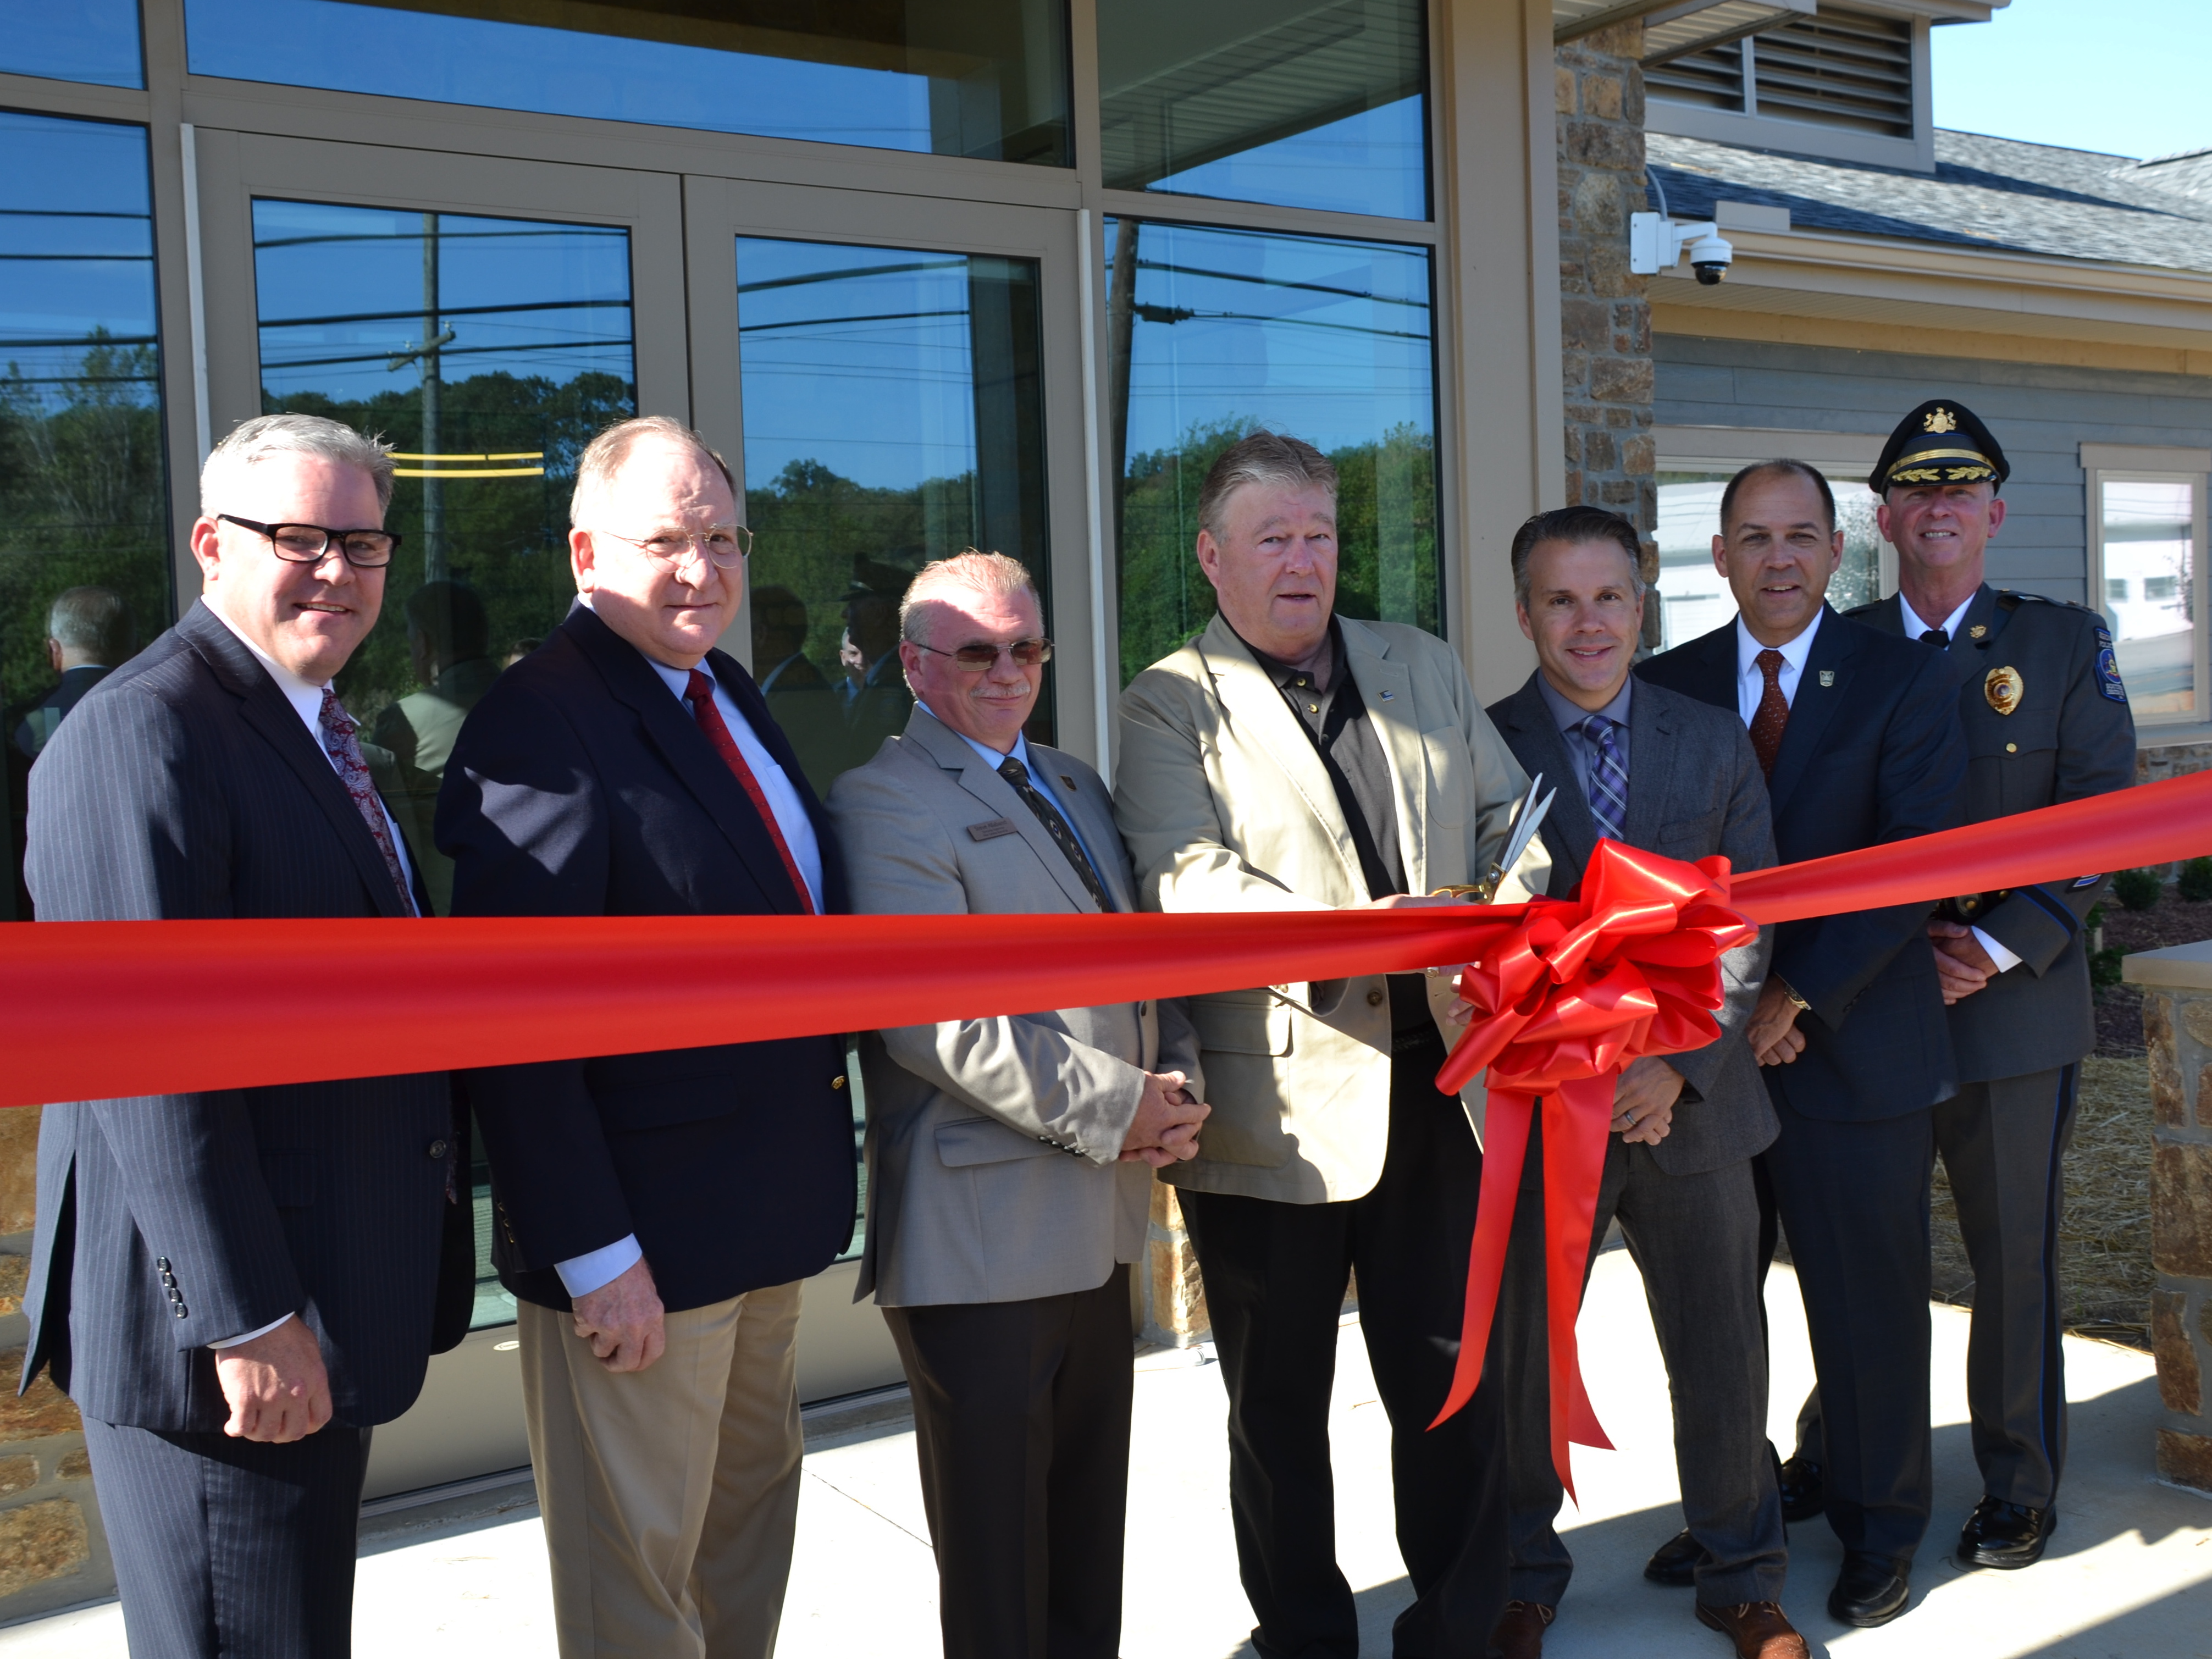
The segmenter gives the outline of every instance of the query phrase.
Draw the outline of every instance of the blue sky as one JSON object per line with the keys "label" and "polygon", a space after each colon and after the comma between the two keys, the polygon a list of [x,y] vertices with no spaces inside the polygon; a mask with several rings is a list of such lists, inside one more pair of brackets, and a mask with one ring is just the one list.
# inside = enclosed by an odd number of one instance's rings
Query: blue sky
{"label": "blue sky", "polygon": [[1933,113],[1937,126],[2138,157],[2212,147],[2212,97],[2207,97],[2208,73],[2212,73],[2212,0],[2013,0],[1986,24],[1942,26],[1933,30]]}

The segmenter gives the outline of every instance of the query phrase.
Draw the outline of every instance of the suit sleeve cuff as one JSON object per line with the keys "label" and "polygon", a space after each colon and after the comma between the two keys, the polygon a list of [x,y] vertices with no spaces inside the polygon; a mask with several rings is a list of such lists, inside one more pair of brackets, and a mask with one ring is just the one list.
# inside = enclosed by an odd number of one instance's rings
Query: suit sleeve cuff
{"label": "suit sleeve cuff", "polygon": [[204,1345],[210,1350],[219,1352],[247,1343],[272,1332],[294,1317],[294,1314],[287,1313],[277,1319],[257,1329],[218,1340],[211,1341]]}
{"label": "suit sleeve cuff", "polygon": [[1978,927],[1970,928],[1972,935],[1996,965],[2001,974],[2020,965],[2023,958],[1992,937],[1990,933]]}
{"label": "suit sleeve cuff", "polygon": [[642,1258],[641,1249],[633,1233],[617,1242],[581,1255],[557,1262],[555,1267],[570,1298],[588,1295],[614,1280]]}

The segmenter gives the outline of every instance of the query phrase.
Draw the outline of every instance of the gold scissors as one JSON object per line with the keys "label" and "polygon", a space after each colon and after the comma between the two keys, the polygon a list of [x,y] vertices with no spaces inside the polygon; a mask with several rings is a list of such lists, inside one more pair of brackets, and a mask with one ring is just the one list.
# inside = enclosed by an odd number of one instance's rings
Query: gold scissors
{"label": "gold scissors", "polygon": [[1540,772],[1534,778],[1521,804],[1510,836],[1498,860],[1493,862],[1481,882],[1472,884],[1450,884],[1432,889],[1432,895],[1458,897],[1480,904],[1491,904],[1507,872],[1514,867],[1535,836],[1556,796],[1556,789],[1536,799],[1545,779]]}

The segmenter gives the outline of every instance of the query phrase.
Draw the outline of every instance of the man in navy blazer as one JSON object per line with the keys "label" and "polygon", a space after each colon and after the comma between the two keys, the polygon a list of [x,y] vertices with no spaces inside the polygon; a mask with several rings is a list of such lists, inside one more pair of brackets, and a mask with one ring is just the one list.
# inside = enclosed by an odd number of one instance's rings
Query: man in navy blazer
{"label": "man in navy blazer", "polygon": [[[474,1279],[471,1214],[454,1181],[468,1163],[446,1073],[48,1105],[40,1127],[36,1234],[25,1303],[31,1327],[23,1384],[45,1366],[78,1403],[134,1653],[341,1656],[349,1650],[356,1531],[368,1431],[415,1402],[430,1353],[465,1334]],[[320,416],[280,415],[246,422],[210,454],[191,540],[204,592],[180,622],[94,689],[53,733],[32,774],[28,877],[41,921],[426,915],[428,902],[400,828],[373,789],[355,724],[329,684],[376,623],[393,538],[380,530],[393,468],[382,447]],[[245,1018],[315,1023],[327,1032],[333,1073],[378,1071],[378,1036],[349,1017],[342,963],[281,1007],[244,1010]]]}
{"label": "man in navy blazer", "polygon": [[[1846,1553],[1829,1609],[1843,1623],[1875,1626],[1905,1610],[1910,1563],[1930,1511],[1929,1210],[1935,1105],[1957,1093],[1957,1075],[1927,923],[1931,906],[1917,902],[1782,924],[1747,1039],[1762,1063],[1781,1127],[1763,1160],[1802,1293],[1826,1416],[1827,1516]],[[1967,752],[1948,665],[1924,647],[1848,622],[1824,604],[1844,544],[1826,480],[1804,463],[1778,459],[1744,469],[1724,492],[1713,558],[1741,607],[1736,621],[1649,660],[1638,671],[1651,682],[1739,713],[1766,775],[1778,856],[1787,864],[1949,829],[1962,818]]]}
{"label": "man in navy blazer", "polygon": [[[817,1036],[489,1068],[465,1080],[491,1162],[497,1220],[494,1260],[517,1300],[526,1418],[551,1565],[562,1654],[697,1652],[765,1659],[775,1645],[796,1519],[800,1444],[793,1360],[801,1280],[830,1263],[852,1237],[856,1157],[841,1041]],[[441,791],[436,838],[454,863],[454,914],[460,915],[809,915],[847,908],[831,827],[751,678],[714,643],[737,614],[747,544],[727,468],[692,431],[665,417],[641,417],[603,432],[580,459],[569,541],[580,599],[555,635],[495,682],[464,723]]]}

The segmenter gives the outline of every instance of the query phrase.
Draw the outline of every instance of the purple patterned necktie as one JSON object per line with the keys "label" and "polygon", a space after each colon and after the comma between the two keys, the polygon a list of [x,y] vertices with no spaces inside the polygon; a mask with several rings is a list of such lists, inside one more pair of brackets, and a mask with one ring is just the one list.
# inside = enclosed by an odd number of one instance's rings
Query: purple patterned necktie
{"label": "purple patterned necktie", "polygon": [[1583,722],[1580,729],[1591,754],[1587,800],[1600,836],[1624,843],[1628,781],[1626,765],[1612,732],[1616,723],[1602,714],[1591,714]]}
{"label": "purple patterned necktie", "polygon": [[323,744],[377,845],[408,915],[417,914],[380,801],[373,786],[366,760],[356,737],[357,723],[343,708],[332,686],[325,686],[319,721]]}

